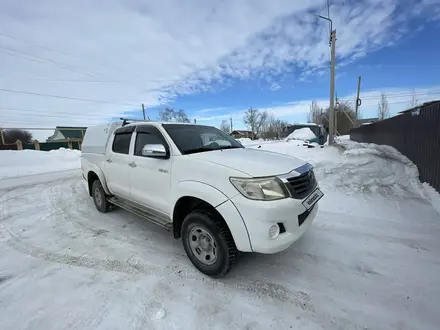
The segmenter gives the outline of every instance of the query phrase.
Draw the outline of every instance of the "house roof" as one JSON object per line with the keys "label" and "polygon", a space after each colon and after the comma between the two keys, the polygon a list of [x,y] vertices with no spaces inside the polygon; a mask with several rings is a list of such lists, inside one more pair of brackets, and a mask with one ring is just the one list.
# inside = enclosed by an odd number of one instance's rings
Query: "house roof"
{"label": "house roof", "polygon": [[230,133],[232,134],[252,134],[252,131],[244,130],[235,130]]}
{"label": "house roof", "polygon": [[366,118],[364,119],[358,119],[357,121],[357,125],[361,125],[367,123],[376,122],[380,120],[377,118]]}
{"label": "house roof", "polygon": [[81,138],[83,137],[83,133],[84,131],[84,134],[87,129],[87,127],[63,127],[57,126],[56,129],[57,130],[62,133],[62,134],[66,139],[69,138],[71,139],[76,138]]}
{"label": "house roof", "polygon": [[399,112],[399,114],[405,114],[411,112],[416,109],[433,105],[438,104],[440,104],[440,100],[436,100],[434,101],[426,102],[421,105],[418,105],[409,109],[402,111]]}

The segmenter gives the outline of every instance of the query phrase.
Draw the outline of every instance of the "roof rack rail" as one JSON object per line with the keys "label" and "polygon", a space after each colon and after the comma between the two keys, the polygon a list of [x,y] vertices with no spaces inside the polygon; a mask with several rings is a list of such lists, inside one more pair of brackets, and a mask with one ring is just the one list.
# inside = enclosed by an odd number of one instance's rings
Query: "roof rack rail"
{"label": "roof rack rail", "polygon": [[143,122],[152,121],[148,119],[149,120],[140,120],[129,118],[122,118],[122,117],[119,119],[123,121],[122,126],[124,126],[130,123],[131,122]]}

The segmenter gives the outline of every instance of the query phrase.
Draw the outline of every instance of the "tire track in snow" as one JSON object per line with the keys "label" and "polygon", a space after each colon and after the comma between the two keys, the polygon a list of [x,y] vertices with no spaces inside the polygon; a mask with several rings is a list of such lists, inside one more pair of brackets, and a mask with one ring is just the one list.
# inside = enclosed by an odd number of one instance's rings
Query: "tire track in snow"
{"label": "tire track in snow", "polygon": [[[9,218],[0,225],[0,239],[16,251],[46,261],[71,266],[111,272],[124,273],[130,275],[159,276],[161,279],[155,292],[159,296],[146,299],[142,305],[154,310],[167,307],[167,301],[172,301],[175,290],[175,285],[183,284],[191,287],[201,285],[212,288],[217,291],[223,291],[230,298],[243,296],[263,304],[269,301],[277,305],[293,307],[306,313],[318,324],[327,318],[316,308],[313,302],[313,298],[308,293],[268,280],[262,279],[257,276],[245,276],[233,270],[230,278],[222,280],[215,280],[204,276],[194,269],[189,261],[183,253],[168,252],[169,262],[161,265],[147,264],[141,261],[117,260],[105,257],[96,257],[89,254],[76,255],[70,252],[51,252],[44,248],[32,245],[19,233],[6,226],[11,222],[15,222],[13,213]],[[37,190],[41,202],[39,206],[47,213],[47,217],[54,217],[55,225],[68,221],[80,224],[85,231],[97,228],[89,220],[91,207],[87,195],[80,186],[82,182],[77,178],[66,178],[61,182],[57,181],[33,186],[21,187],[23,191],[19,190],[10,193],[8,197],[17,193],[21,195]],[[201,306],[195,313],[200,317],[204,317],[208,314],[219,309],[218,301]],[[148,320],[155,317],[140,306],[140,317],[134,321],[138,324],[149,324]],[[41,222],[37,221],[32,225],[41,226]],[[346,323],[348,320],[338,320],[337,323]],[[17,200],[10,200],[10,202],[18,204]],[[54,242],[59,237],[53,237]],[[153,250],[146,253],[154,253]]]}
{"label": "tire track in snow", "polygon": [[34,246],[25,242],[21,237],[4,225],[0,225],[0,237],[3,237],[3,241],[16,251],[33,257],[39,259],[67,265],[100,270],[119,272],[129,274],[135,274],[150,275],[160,270],[159,267],[152,265],[147,265],[135,262],[115,260],[107,258],[97,258],[87,255],[77,256],[65,253],[49,252],[42,248]]}

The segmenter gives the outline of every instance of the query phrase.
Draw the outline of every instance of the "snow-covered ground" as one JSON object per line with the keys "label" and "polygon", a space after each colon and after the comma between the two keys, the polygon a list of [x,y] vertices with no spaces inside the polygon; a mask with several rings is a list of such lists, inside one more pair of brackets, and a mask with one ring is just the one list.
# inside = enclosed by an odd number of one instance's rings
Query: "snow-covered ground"
{"label": "snow-covered ground", "polygon": [[73,150],[61,148],[58,150],[52,150],[48,152],[44,152],[32,150],[14,151],[8,150],[4,151],[0,151],[0,179],[47,173],[50,173],[56,171],[68,170],[80,168],[80,158],[81,152],[78,150]]}
{"label": "snow-covered ground", "polygon": [[[88,196],[79,169],[19,178],[0,180],[0,329],[319,329],[438,329],[440,304],[440,216],[430,204],[439,195],[417,181],[417,169],[401,155],[386,147],[359,144],[344,140],[343,147],[307,148],[292,142],[259,142],[252,147],[290,154],[313,163],[325,197],[320,202],[320,210],[311,229],[288,250],[274,255],[242,254],[235,267],[225,279],[214,280],[199,273],[189,262],[179,241],[174,240],[171,234],[121,209],[105,214],[99,213]],[[10,159],[5,162],[5,153],[0,150],[0,167],[9,162],[11,173],[31,174]],[[41,156],[34,153],[36,157],[52,157],[55,163],[56,154]],[[66,170],[65,163],[60,161],[60,170]],[[77,158],[71,161],[78,168]]]}

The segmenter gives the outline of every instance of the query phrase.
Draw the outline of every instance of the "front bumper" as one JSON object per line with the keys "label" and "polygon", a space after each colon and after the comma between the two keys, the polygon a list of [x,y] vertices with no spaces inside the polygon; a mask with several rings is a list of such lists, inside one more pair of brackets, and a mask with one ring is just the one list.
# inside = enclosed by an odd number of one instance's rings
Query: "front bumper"
{"label": "front bumper", "polygon": [[[286,249],[293,243],[301,237],[310,226],[318,211],[318,203],[315,204],[312,209],[308,211],[302,204],[303,200],[290,198],[273,201],[258,201],[248,199],[241,195],[238,195],[231,199],[244,220],[248,233],[252,249],[255,252],[270,254],[282,251]],[[273,239],[269,237],[269,228],[280,223],[286,231],[279,234],[277,238]]]}

